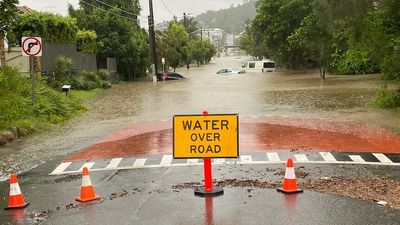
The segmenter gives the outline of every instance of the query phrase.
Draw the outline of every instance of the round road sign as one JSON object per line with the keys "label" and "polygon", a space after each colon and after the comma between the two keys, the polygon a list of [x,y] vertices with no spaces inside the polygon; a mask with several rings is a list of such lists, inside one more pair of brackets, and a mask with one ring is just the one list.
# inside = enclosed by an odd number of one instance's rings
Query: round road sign
{"label": "round road sign", "polygon": [[42,54],[42,42],[40,37],[22,37],[21,48],[22,46],[22,54],[25,56],[41,56]]}

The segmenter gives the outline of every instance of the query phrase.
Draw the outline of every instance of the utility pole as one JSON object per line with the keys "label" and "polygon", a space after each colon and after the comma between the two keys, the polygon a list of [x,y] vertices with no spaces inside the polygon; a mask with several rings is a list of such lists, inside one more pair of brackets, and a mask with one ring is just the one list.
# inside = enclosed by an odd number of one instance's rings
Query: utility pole
{"label": "utility pole", "polygon": [[[186,13],[183,13],[184,21],[185,30],[187,31],[188,34],[187,22]],[[187,69],[190,69],[190,63],[187,59],[186,61],[186,65]],[[188,44],[190,40],[189,34],[188,37]]]}
{"label": "utility pole", "polygon": [[148,18],[149,32],[149,39],[151,51],[152,59],[152,67],[154,75],[155,76],[157,76],[157,64],[156,45],[155,37],[154,24],[153,5],[152,0],[149,0],[149,10],[150,14]]}
{"label": "utility pole", "polygon": [[187,32],[188,32],[187,23],[186,13],[183,13],[184,21],[184,25]]}

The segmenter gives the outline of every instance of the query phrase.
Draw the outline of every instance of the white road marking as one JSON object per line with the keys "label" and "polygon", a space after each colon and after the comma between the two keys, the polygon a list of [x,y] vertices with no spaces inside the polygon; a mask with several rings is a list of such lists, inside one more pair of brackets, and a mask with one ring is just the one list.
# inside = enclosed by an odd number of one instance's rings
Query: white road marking
{"label": "white road marking", "polygon": [[200,160],[196,159],[187,159],[187,163],[190,165],[194,165],[198,164],[198,161]]}
{"label": "white road marking", "polygon": [[281,161],[278,154],[276,153],[268,152],[270,153],[266,153],[269,160],[269,161],[276,162],[281,162]]}
{"label": "white road marking", "polygon": [[132,167],[135,168],[140,168],[144,167],[145,161],[146,163],[146,158],[142,159],[136,159]]}
{"label": "white road marking", "polygon": [[106,168],[110,169],[111,168],[117,168],[119,164],[122,160],[122,158],[113,158],[109,163]]}
{"label": "white road marking", "polygon": [[63,173],[64,171],[72,162],[65,162],[61,163],[51,174],[50,172],[50,175]]}
{"label": "white road marking", "polygon": [[[190,166],[199,166],[203,165],[203,162],[199,162],[199,159],[188,159],[186,163],[176,163],[172,164],[172,155],[164,155],[160,164],[149,165],[145,165],[147,159],[145,158],[136,159],[132,166],[118,167],[123,158],[113,158],[105,168],[90,169],[95,165],[95,162],[89,162],[84,164],[79,170],[73,171],[64,171],[74,162],[63,162],[49,175],[77,174],[82,172],[83,167],[87,167],[91,172],[100,171],[125,170],[129,169],[150,168],[159,168],[173,166],[171,167]],[[386,155],[379,153],[371,153],[381,162],[367,162],[359,155],[348,155],[353,161],[337,161],[331,153],[325,152],[318,153],[323,157],[325,161],[309,161],[305,154],[295,154],[294,156],[298,162],[309,164],[345,164],[368,165],[377,165],[400,166],[400,163],[393,163]],[[213,159],[213,164],[226,164],[224,165],[233,164],[275,164],[286,163],[279,159],[279,155],[276,153],[267,153],[269,161],[253,161],[252,155],[241,155],[240,160],[232,161],[227,161],[222,158]]]}
{"label": "white road marking", "polygon": [[297,162],[308,162],[309,161],[307,157],[305,156],[307,155],[301,154],[295,154],[294,157],[295,157]]}
{"label": "white road marking", "polygon": [[160,163],[160,166],[170,166],[172,162],[172,155],[163,155],[162,159]]}
{"label": "white road marking", "polygon": [[240,157],[240,161],[244,163],[250,163],[254,160],[252,160],[252,156],[250,155],[243,155],[241,156]]}
{"label": "white road marking", "polygon": [[327,152],[319,152],[322,157],[325,161],[331,162],[335,162],[337,161],[331,153]]}
{"label": "white road marking", "polygon": [[372,153],[380,162],[385,163],[393,163],[388,157],[381,153]]}
{"label": "white road marking", "polygon": [[218,164],[216,165],[220,164],[223,164],[225,161],[225,159],[221,158],[218,158],[214,159],[214,164]]}
{"label": "white road marking", "polygon": [[365,160],[359,155],[348,155],[353,162],[365,162]]}
{"label": "white road marking", "polygon": [[86,163],[83,165],[82,166],[78,171],[82,171],[84,167],[88,167],[86,168],[90,171],[93,166],[94,166],[95,162],[89,162],[87,163]]}

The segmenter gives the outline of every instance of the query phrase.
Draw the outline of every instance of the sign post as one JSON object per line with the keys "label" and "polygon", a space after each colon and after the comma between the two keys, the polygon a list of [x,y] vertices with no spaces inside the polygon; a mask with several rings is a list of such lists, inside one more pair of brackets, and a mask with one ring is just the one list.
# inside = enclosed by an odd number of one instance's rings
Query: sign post
{"label": "sign post", "polygon": [[175,115],[173,123],[173,154],[174,158],[203,158],[204,166],[204,187],[202,187],[195,189],[194,194],[200,196],[215,196],[223,194],[223,188],[213,186],[211,158],[236,158],[239,156],[238,137],[238,114],[217,114],[209,115],[207,111],[204,111],[202,115]]}
{"label": "sign post", "polygon": [[40,37],[34,37],[30,36],[28,37],[22,37],[21,43],[22,53],[23,56],[27,56],[29,57],[30,65],[30,75],[32,83],[32,98],[33,102],[36,102],[35,85],[35,80],[36,80],[34,72],[34,57],[37,57],[42,55],[42,42]]}

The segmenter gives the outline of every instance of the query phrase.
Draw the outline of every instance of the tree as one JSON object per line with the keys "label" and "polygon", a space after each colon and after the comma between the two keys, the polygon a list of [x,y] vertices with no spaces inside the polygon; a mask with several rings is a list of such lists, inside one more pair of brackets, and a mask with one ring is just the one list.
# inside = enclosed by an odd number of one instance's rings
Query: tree
{"label": "tree", "polygon": [[76,35],[76,43],[78,51],[81,51],[87,53],[94,53],[99,47],[103,47],[103,45],[102,43],[97,41],[97,35],[95,31],[93,31],[82,29],[84,30],[79,30]]}
{"label": "tree", "polygon": [[[185,28],[188,34],[197,31],[199,29],[199,25],[198,21],[196,21],[194,17],[186,17],[186,24],[184,19],[183,19],[178,22],[181,23]],[[190,37],[192,37],[196,38],[198,36],[194,35]]]}
{"label": "tree", "polygon": [[185,57],[183,57],[187,55],[184,48],[187,44],[187,33],[185,27],[179,23],[174,21],[170,23],[167,29],[161,34],[161,38],[159,40],[158,46],[158,50],[159,56],[165,58],[167,66],[171,66],[174,70],[185,62]]}
{"label": "tree", "polygon": [[201,64],[202,64],[210,62],[211,58],[215,55],[216,51],[214,47],[209,41],[193,40],[189,42],[189,47],[193,61],[194,59],[199,67],[200,65]]}
{"label": "tree", "polygon": [[16,5],[18,4],[18,0],[4,0],[0,2],[0,66],[3,66],[5,63],[4,41],[6,35],[10,30],[10,26],[17,20],[18,16],[18,11]]}
{"label": "tree", "polygon": [[291,48],[304,49],[303,58],[307,61],[317,65],[319,69],[321,79],[325,79],[325,77],[328,59],[332,53],[330,48],[332,37],[325,28],[321,22],[322,21],[315,14],[311,14],[303,20],[299,28],[296,29],[294,33],[290,36],[288,38]]}
{"label": "tree", "polygon": [[241,36],[239,40],[239,47],[243,50],[248,54],[258,59],[262,59],[264,55],[268,55],[268,54],[263,48],[262,38],[260,33],[255,30],[249,25],[248,24],[245,31]]}
{"label": "tree", "polygon": [[76,37],[76,33],[78,32],[78,28],[76,24],[76,20],[70,17],[66,17],[59,15],[47,13],[39,12],[33,12],[26,14],[22,15],[19,19],[13,26],[13,32],[15,36],[14,44],[19,44],[22,36],[36,35],[41,37],[45,41],[59,43],[75,43]]}
{"label": "tree", "polygon": [[304,54],[304,49],[290,46],[288,39],[300,25],[304,18],[310,14],[312,10],[311,4],[312,0],[260,0],[256,16],[252,23],[252,26],[255,32],[259,32],[262,39],[258,42],[263,43],[264,51],[264,56],[271,57],[280,62],[280,64],[288,66],[294,69],[304,65],[306,63],[303,56]]}
{"label": "tree", "polygon": [[[77,24],[80,29],[92,30],[96,31],[98,39],[104,45],[97,52],[100,58],[104,59],[108,57],[113,57],[117,58],[118,72],[127,80],[144,75],[146,70],[150,65],[150,53],[148,40],[148,36],[145,30],[140,28],[137,18],[141,9],[137,0],[103,0],[107,5],[94,1],[90,3],[93,7],[80,1],[80,9],[75,9],[69,5],[69,14],[77,20]],[[122,8],[125,12],[118,10]]]}

